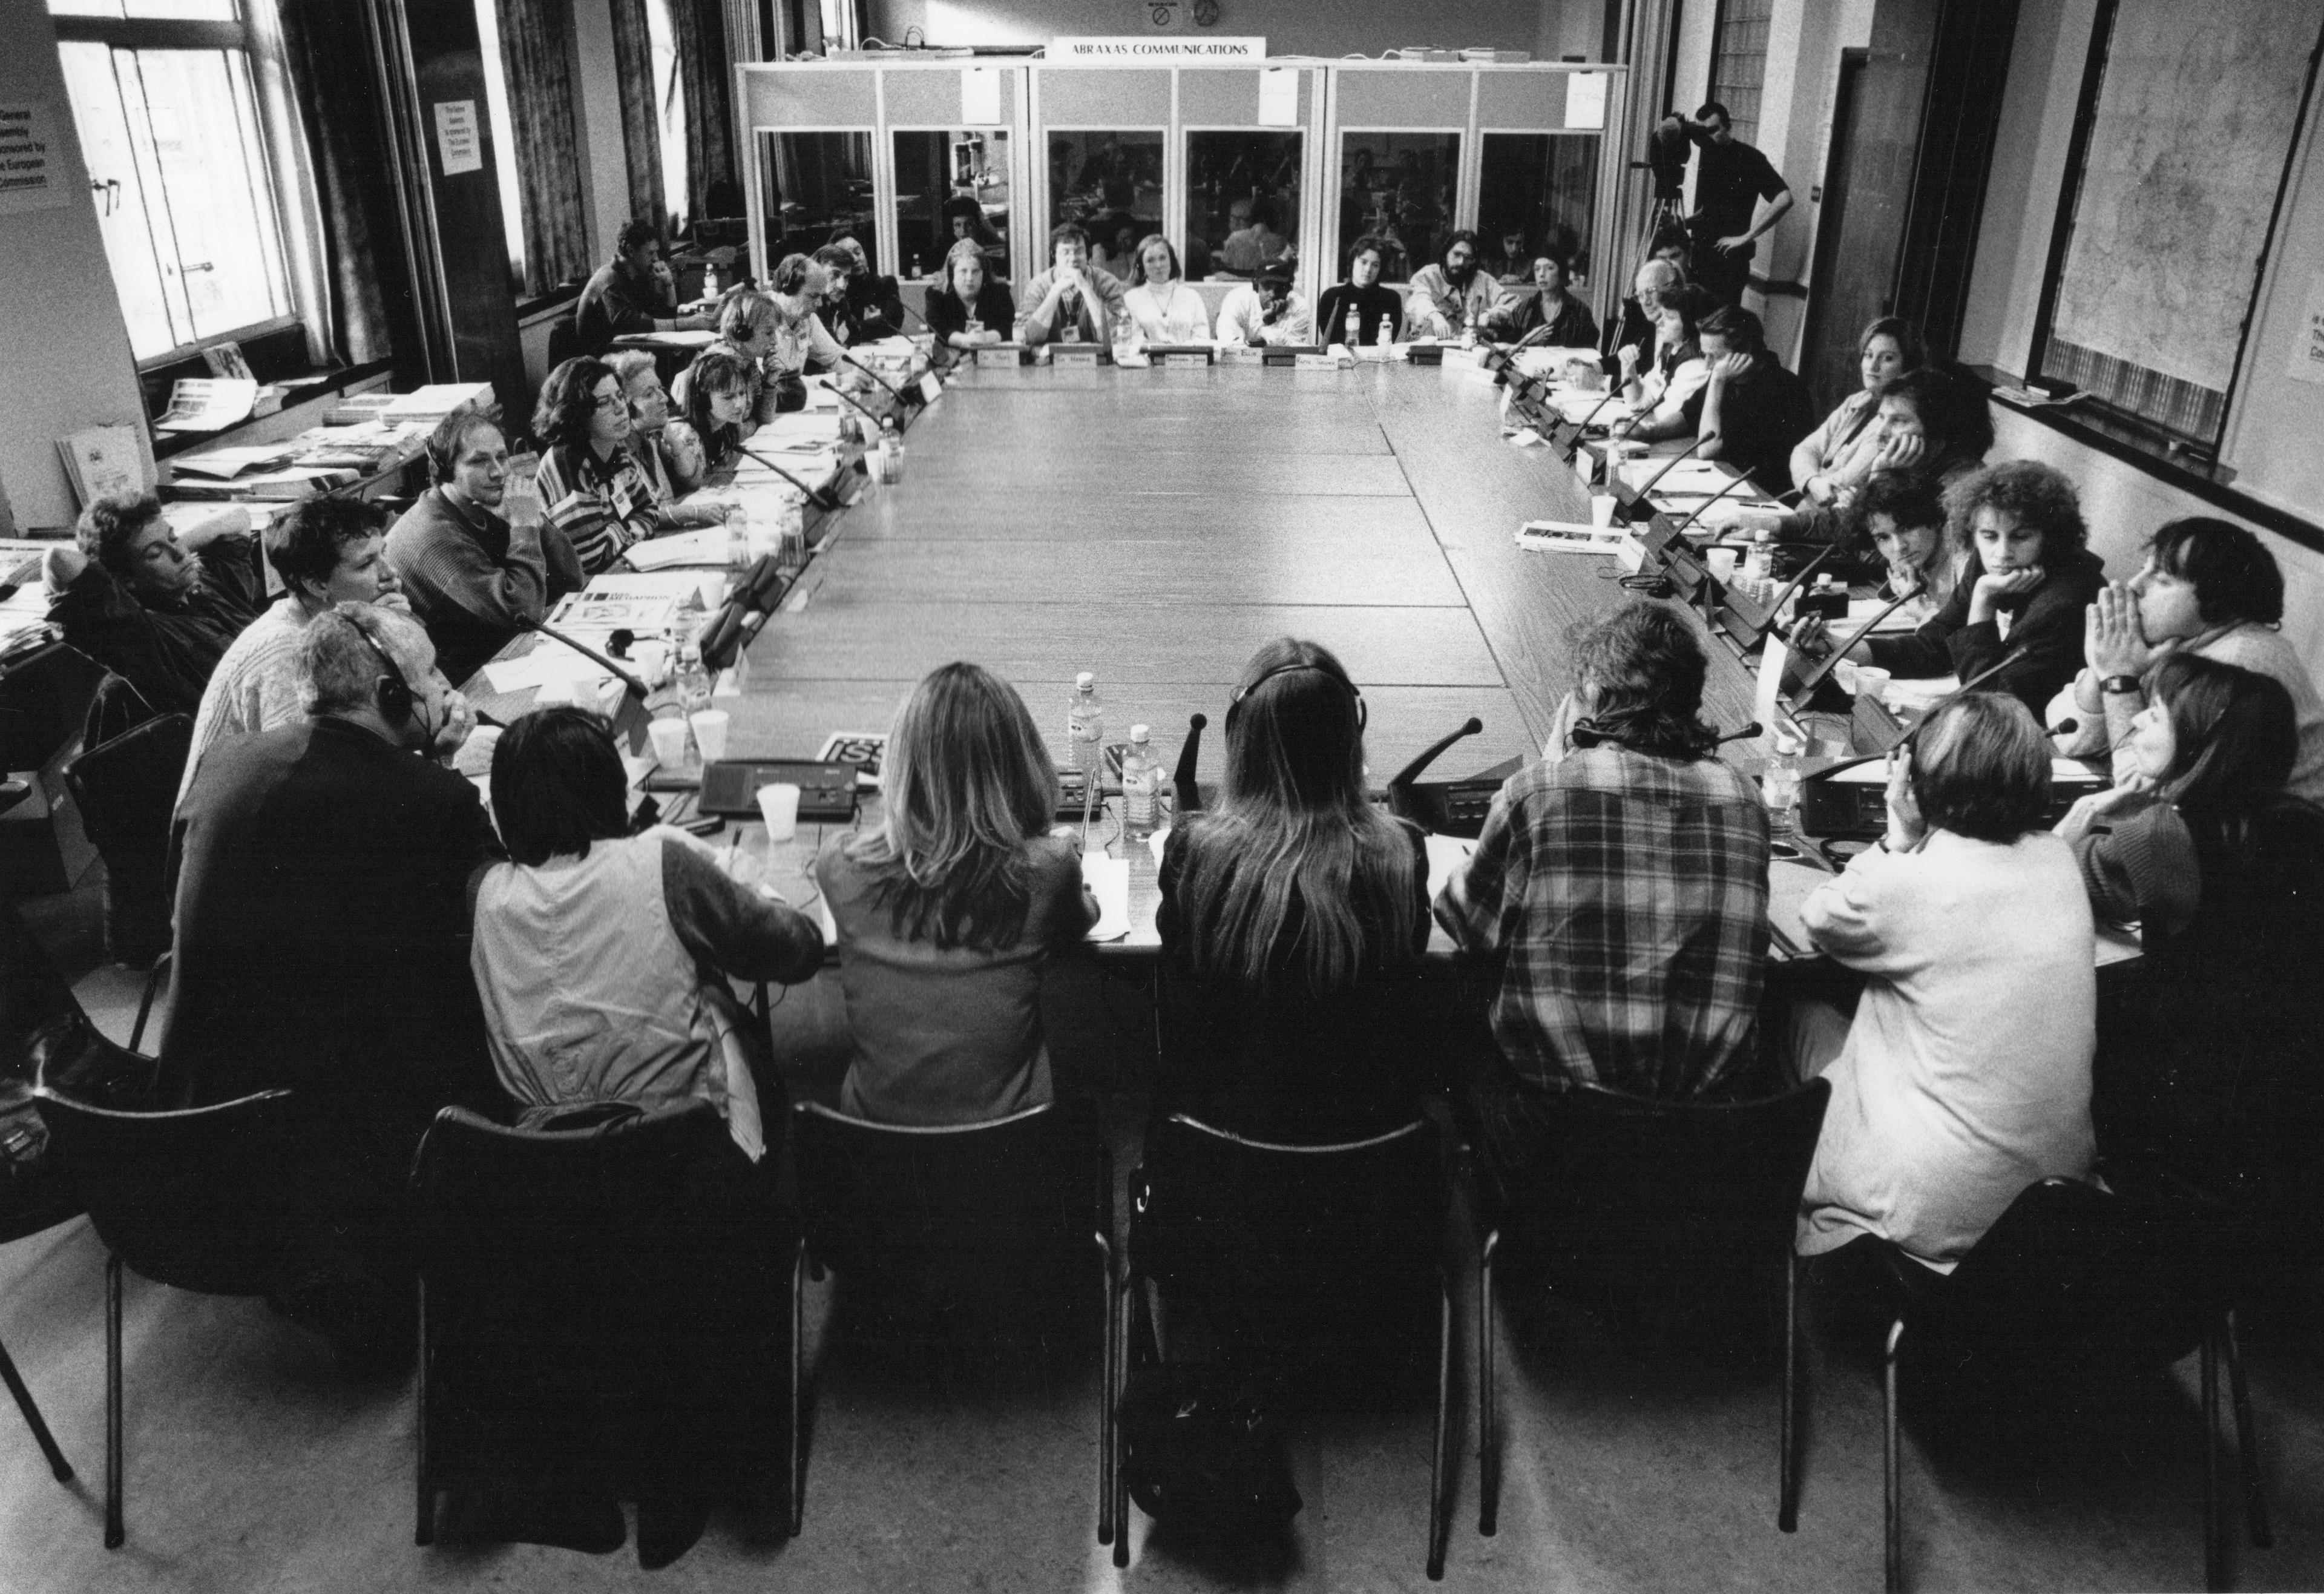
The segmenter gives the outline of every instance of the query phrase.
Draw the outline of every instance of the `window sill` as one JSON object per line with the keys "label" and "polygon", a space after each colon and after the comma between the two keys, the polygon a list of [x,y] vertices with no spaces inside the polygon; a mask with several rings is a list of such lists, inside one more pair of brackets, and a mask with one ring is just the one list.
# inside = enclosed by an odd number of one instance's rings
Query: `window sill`
{"label": "window sill", "polygon": [[330,372],[322,381],[300,388],[276,414],[255,416],[217,432],[154,433],[153,450],[157,462],[187,452],[238,442],[251,443],[270,442],[320,423],[324,401],[357,388],[384,385],[392,373],[392,362],[378,361]]}

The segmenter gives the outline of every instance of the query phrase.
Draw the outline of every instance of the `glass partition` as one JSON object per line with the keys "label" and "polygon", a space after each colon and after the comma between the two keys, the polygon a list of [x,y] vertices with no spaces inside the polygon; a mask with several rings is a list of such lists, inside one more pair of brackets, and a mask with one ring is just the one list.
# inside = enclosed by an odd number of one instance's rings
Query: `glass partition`
{"label": "glass partition", "polygon": [[984,249],[987,274],[1006,282],[1010,277],[1010,222],[1012,203],[1009,138],[1006,130],[897,131],[892,136],[895,168],[897,231],[901,275],[910,280],[940,280],[945,256],[957,241],[972,237]]}
{"label": "glass partition", "polygon": [[1388,245],[1381,281],[1405,283],[1418,267],[1438,260],[1452,226],[1461,135],[1456,133],[1401,133],[1342,131],[1341,155],[1339,260],[1333,281],[1345,281],[1346,257],[1356,238],[1370,233]]}
{"label": "glass partition", "polygon": [[[1091,235],[1093,259],[1126,277],[1138,239],[1163,230],[1162,201],[1165,134],[1159,130],[1052,130],[1048,135],[1050,227],[1069,220],[1081,224]],[[1040,244],[1041,269],[1047,265],[1046,235]]]}
{"label": "glass partition", "polygon": [[1213,130],[1188,132],[1185,266],[1189,278],[1250,278],[1269,261],[1296,256],[1305,135],[1297,132]]}
{"label": "glass partition", "polygon": [[1595,210],[1601,139],[1598,134],[1483,134],[1478,229],[1483,263],[1506,280],[1530,280],[1530,257],[1545,252],[1567,259],[1578,282],[1589,278],[1592,254],[1591,220]]}
{"label": "glass partition", "polygon": [[809,253],[842,235],[852,234],[870,248],[875,237],[871,134],[863,132],[816,132],[808,133],[761,133],[769,267],[791,253]]}

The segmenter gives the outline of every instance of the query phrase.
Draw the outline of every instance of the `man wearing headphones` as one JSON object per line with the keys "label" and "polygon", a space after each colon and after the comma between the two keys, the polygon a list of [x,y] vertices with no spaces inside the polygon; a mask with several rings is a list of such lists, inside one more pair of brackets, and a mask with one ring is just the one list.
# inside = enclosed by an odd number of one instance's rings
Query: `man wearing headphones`
{"label": "man wearing headphones", "polygon": [[161,1063],[171,1095],[198,1106],[274,1088],[296,1092],[314,1133],[311,1178],[287,1171],[284,1209],[310,1221],[318,1284],[300,1311],[355,1358],[394,1357],[410,1341],[409,1264],[399,1261],[401,1193],[420,1135],[445,1104],[492,1108],[499,1099],[466,951],[469,877],[502,853],[474,784],[426,757],[460,712],[425,635],[410,616],[374,605],[345,604],[316,615],[299,637],[296,669],[308,716],[293,724],[217,744],[202,762],[177,814],[176,988]]}
{"label": "man wearing headphones", "polygon": [[586,585],[579,561],[563,533],[547,523],[536,498],[518,524],[502,516],[508,487],[508,449],[498,422],[471,408],[447,416],[429,436],[427,450],[434,484],[396,524],[386,541],[386,560],[432,642],[442,670],[452,681],[464,681],[528,625],[540,623],[557,599]]}
{"label": "man wearing headphones", "polygon": [[635,218],[623,226],[617,236],[614,258],[593,274],[576,304],[576,354],[601,355],[617,336],[674,330],[707,330],[713,323],[707,315],[679,316],[677,310],[675,282],[669,266],[662,262],[659,231],[651,221]]}

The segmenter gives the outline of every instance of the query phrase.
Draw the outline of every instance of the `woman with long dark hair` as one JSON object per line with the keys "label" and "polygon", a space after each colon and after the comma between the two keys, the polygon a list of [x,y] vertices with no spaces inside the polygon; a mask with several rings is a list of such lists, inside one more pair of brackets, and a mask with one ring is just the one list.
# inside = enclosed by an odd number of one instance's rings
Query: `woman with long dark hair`
{"label": "woman with long dark hair", "polygon": [[1175,827],[1162,856],[1157,922],[1163,944],[1162,1059],[1157,1112],[1184,1111],[1213,1126],[1274,1142],[1318,1143],[1362,1137],[1411,1120],[1425,1084],[1410,976],[1428,939],[1427,862],[1422,832],[1370,802],[1363,771],[1364,701],[1339,660],[1322,645],[1282,637],[1262,646],[1245,667],[1226,718],[1226,771],[1219,806]]}
{"label": "woman with long dark hair", "polygon": [[539,395],[532,428],[541,450],[536,483],[549,520],[568,541],[586,575],[602,572],[632,544],[654,535],[660,528],[652,486],[628,451],[632,422],[621,378],[602,360],[585,357],[566,361],[550,373]]}
{"label": "woman with long dark hair", "polygon": [[1052,953],[1080,941],[1099,916],[1073,844],[1048,835],[1059,792],[1056,772],[1028,710],[1012,686],[978,665],[954,662],[924,677],[895,714],[885,752],[881,825],[822,854],[815,871],[836,931],[853,1052],[841,1095],[844,1111],[877,1121],[928,1125],[978,1122],[1050,1101],[1054,1095],[1039,1003],[1042,971]]}
{"label": "woman with long dark hair", "polygon": [[1789,461],[1793,483],[1815,505],[1830,505],[1842,487],[1863,479],[1880,440],[1877,416],[1882,394],[1896,378],[1926,364],[1926,347],[1917,328],[1901,317],[1883,316],[1868,323],[1858,338],[1860,388],[1842,400],[1823,423],[1795,447]]}

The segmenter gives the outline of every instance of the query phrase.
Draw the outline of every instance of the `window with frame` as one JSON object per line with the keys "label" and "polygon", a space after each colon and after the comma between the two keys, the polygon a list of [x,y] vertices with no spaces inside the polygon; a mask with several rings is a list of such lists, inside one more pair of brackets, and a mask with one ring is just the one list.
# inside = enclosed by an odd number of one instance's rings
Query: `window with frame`
{"label": "window with frame", "polygon": [[1773,5],[1773,0],[1721,0],[1717,20],[1710,98],[1727,107],[1735,138],[1746,144],[1757,144]]}
{"label": "window with frame", "polygon": [[148,366],[180,356],[195,347],[277,329],[297,319],[278,169],[256,88],[259,42],[244,0],[48,0],[103,236],[135,359]]}

